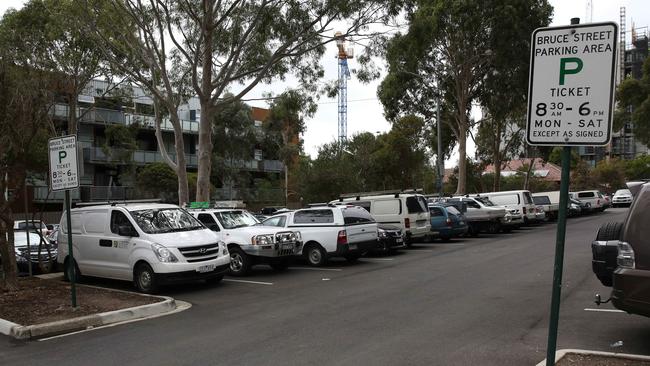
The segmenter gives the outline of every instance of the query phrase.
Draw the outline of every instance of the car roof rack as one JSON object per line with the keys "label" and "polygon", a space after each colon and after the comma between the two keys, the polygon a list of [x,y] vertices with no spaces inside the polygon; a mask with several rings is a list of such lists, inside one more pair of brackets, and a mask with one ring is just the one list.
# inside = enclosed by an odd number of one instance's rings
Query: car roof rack
{"label": "car roof rack", "polygon": [[104,205],[116,206],[118,204],[127,204],[150,203],[161,203],[163,199],[158,198],[154,199],[146,199],[130,200],[108,201],[84,202],[78,202],[74,203],[74,207],[88,207]]}
{"label": "car roof rack", "polygon": [[355,198],[359,201],[362,196],[371,196],[392,195],[396,196],[395,198],[399,197],[399,194],[423,194],[424,190],[421,188],[416,189],[410,189],[394,190],[372,191],[366,192],[348,193],[339,195],[339,201],[342,202],[344,198]]}

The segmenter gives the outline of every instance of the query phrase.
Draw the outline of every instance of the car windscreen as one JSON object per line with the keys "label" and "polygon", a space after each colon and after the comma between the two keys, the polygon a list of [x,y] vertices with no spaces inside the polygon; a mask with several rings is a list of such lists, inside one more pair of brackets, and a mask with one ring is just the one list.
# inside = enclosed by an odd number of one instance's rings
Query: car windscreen
{"label": "car windscreen", "polygon": [[205,228],[198,220],[184,210],[177,208],[170,208],[168,209],[150,209],[131,211],[130,212],[137,225],[146,233],[151,234],[155,234],[203,229]]}
{"label": "car windscreen", "polygon": [[[27,245],[27,237],[26,233],[22,232],[15,232],[14,235],[14,246],[17,247],[26,247]],[[29,233],[30,247],[34,245],[38,245],[40,243],[41,239],[40,235],[39,235],[35,233]]]}
{"label": "car windscreen", "polygon": [[407,209],[409,214],[427,212],[427,205],[425,200],[424,199],[420,200],[417,196],[411,196],[406,198],[406,203]]}
{"label": "car windscreen", "polygon": [[244,210],[233,210],[231,211],[223,211],[214,213],[218,220],[225,229],[233,229],[242,227],[253,226],[259,224],[259,222],[253,215],[248,212]]}
{"label": "car windscreen", "polygon": [[484,205],[490,207],[495,206],[495,205],[489,198],[485,197],[475,197],[475,200],[480,202]]}
{"label": "car windscreen", "polygon": [[458,215],[462,215],[460,214],[462,213],[453,206],[446,206],[448,213],[458,216]]}
{"label": "car windscreen", "polygon": [[550,200],[548,196],[532,196],[533,200],[536,205],[547,205],[551,204]]}
{"label": "car windscreen", "polygon": [[631,195],[631,191],[627,189],[620,189],[615,192],[615,195]]}

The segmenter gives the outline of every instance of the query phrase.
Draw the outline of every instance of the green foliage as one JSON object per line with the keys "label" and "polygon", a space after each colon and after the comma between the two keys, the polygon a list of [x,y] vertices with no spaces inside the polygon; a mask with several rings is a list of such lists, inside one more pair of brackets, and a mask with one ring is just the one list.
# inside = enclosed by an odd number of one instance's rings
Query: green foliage
{"label": "green foliage", "polygon": [[612,192],[620,188],[625,186],[626,177],[625,176],[625,162],[617,159],[610,159],[609,161],[605,160],[600,161],[592,171],[592,177],[605,192]]}
{"label": "green foliage", "polygon": [[637,80],[629,78],[623,81],[619,86],[617,91],[618,107],[614,116],[614,130],[619,130],[624,127],[626,123],[632,122],[636,139],[645,144],[650,144],[650,58],[647,58],[643,66],[643,75],[641,80]]}
{"label": "green foliage", "polygon": [[177,175],[167,164],[158,162],[145,165],[137,174],[136,183],[141,192],[146,192],[154,197],[160,198],[164,201],[173,201],[173,198],[177,190]]}
{"label": "green foliage", "polygon": [[302,142],[299,136],[306,130],[304,119],[313,116],[317,109],[317,106],[312,97],[298,90],[288,90],[273,99],[270,105],[270,113],[263,125],[265,150],[269,152],[289,166],[301,151],[302,147]]}
{"label": "green foliage", "polygon": [[629,180],[650,179],[650,155],[642,155],[626,162],[626,166],[625,171],[626,175]]}
{"label": "green foliage", "polygon": [[[548,161],[556,165],[561,166],[562,160],[562,153],[563,147],[553,147],[548,157]],[[576,148],[571,149],[571,169],[575,168],[578,164],[580,160],[580,156]]]}
{"label": "green foliage", "polygon": [[575,167],[571,169],[570,189],[575,191],[578,190],[593,189],[598,184],[592,175],[591,169],[587,162],[583,160],[579,160]]}

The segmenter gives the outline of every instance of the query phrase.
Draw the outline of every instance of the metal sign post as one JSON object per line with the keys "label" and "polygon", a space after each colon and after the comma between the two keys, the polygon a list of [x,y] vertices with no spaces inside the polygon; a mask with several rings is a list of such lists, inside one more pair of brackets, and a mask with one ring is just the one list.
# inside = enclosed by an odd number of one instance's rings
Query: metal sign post
{"label": "metal sign post", "polygon": [[611,137],[617,38],[617,25],[613,23],[599,23],[579,25],[579,18],[573,18],[569,26],[536,29],[532,35],[526,140],[531,145],[563,146],[560,197],[555,254],[546,365],[551,366],[555,364],[561,292],[571,159],[571,147],[583,145],[591,146],[609,144]]}
{"label": "metal sign post", "polygon": [[68,259],[69,264],[67,269],[71,285],[71,300],[73,308],[77,306],[75,281],[76,279],[76,268],[73,253],[73,249],[71,225],[71,208],[70,189],[74,189],[79,187],[79,174],[77,158],[77,144],[75,135],[68,135],[48,140],[48,153],[50,182],[50,187],[51,191],[65,191],[66,227],[68,243]]}

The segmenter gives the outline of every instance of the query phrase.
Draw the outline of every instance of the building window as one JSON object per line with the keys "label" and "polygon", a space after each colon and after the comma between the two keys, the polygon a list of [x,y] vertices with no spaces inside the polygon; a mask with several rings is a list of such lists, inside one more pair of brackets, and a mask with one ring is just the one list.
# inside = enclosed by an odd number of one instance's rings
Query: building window
{"label": "building window", "polygon": [[190,121],[196,121],[197,116],[196,111],[197,110],[191,110],[189,111],[190,113]]}
{"label": "building window", "polygon": [[262,150],[258,149],[255,149],[254,152],[254,159],[258,161],[261,161],[263,158],[263,154]]}
{"label": "building window", "polygon": [[255,127],[261,128],[263,123],[262,121],[256,120],[254,122]]}

